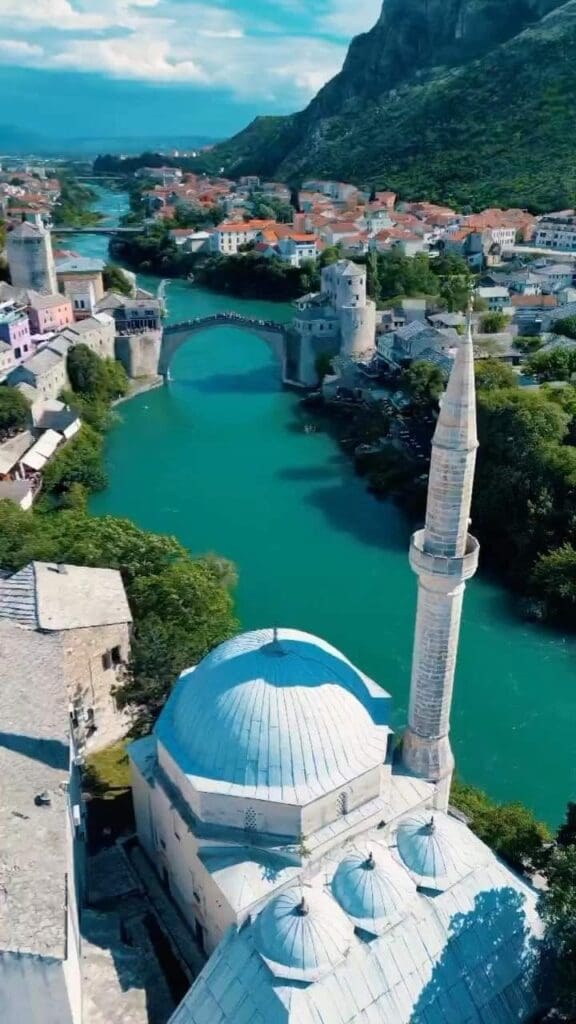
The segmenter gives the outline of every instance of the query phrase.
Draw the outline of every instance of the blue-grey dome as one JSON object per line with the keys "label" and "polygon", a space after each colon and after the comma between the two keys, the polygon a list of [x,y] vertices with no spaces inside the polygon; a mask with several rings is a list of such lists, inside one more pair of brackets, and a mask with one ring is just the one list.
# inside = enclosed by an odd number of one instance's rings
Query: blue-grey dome
{"label": "blue-grey dome", "polygon": [[339,864],[333,877],[331,886],[335,899],[353,921],[354,925],[374,935],[379,935],[388,927],[396,923],[405,915],[407,906],[416,893],[416,888],[408,873],[395,862],[387,848],[375,841],[354,845]]}
{"label": "blue-grey dome", "polygon": [[272,900],[259,915],[255,923],[254,938],[256,949],[265,958],[274,974],[294,980],[315,981],[342,961],[347,954],[353,939],[353,927],[331,898],[320,890],[299,886],[288,890]]}
{"label": "blue-grey dome", "polygon": [[463,866],[459,851],[459,835],[446,815],[432,812],[422,812],[401,820],[398,826],[396,837],[398,851],[402,861],[413,875],[417,877],[423,885],[442,889],[448,880],[452,880],[463,873]]}
{"label": "blue-grey dome", "polygon": [[197,668],[182,676],[158,721],[156,736],[183,771],[202,787],[202,781],[225,784],[227,793],[301,804],[338,788],[385,761],[388,736],[388,695],[364,676],[340,653],[316,637],[297,631],[283,629],[249,632],[226,642],[204,659]]}

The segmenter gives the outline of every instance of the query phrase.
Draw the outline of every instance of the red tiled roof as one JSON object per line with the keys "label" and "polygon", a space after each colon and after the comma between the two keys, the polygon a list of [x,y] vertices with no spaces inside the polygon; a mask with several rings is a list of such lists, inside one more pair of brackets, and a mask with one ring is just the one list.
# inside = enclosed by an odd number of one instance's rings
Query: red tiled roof
{"label": "red tiled roof", "polygon": [[554,307],[558,306],[558,300],[556,296],[552,295],[519,295],[512,294],[511,301],[512,306],[520,308],[531,307]]}

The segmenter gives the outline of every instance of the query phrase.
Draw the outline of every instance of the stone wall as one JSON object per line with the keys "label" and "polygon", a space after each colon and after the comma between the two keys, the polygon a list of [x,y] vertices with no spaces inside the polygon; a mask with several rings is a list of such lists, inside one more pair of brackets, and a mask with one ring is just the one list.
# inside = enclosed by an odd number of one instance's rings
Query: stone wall
{"label": "stone wall", "polygon": [[[111,691],[118,684],[118,666],[114,665],[110,653],[119,647],[118,656],[121,663],[125,663],[128,659],[130,648],[130,634],[128,624],[107,625],[66,631],[64,635],[65,669],[66,683],[71,704],[75,698],[80,698],[83,711],[93,708],[95,729],[87,739],[88,750],[97,750],[117,741],[125,734],[128,723],[126,717],[117,710]],[[81,719],[78,726],[84,731],[89,723]]]}
{"label": "stone wall", "polygon": [[152,330],[145,333],[129,335],[116,335],[115,342],[115,357],[124,367],[130,378],[153,377],[158,375],[159,369],[160,354],[162,345],[162,332]]}

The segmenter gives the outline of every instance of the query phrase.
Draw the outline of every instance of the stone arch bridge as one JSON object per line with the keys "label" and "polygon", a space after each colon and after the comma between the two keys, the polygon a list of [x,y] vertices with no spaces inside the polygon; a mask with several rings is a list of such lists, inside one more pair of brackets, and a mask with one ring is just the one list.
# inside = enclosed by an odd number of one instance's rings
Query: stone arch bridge
{"label": "stone arch bridge", "polygon": [[286,349],[286,329],[285,325],[272,321],[246,317],[234,312],[222,312],[164,326],[158,361],[158,373],[166,379],[169,374],[170,363],[175,353],[193,334],[211,327],[230,326],[252,331],[266,342],[280,363],[283,381],[285,377]]}

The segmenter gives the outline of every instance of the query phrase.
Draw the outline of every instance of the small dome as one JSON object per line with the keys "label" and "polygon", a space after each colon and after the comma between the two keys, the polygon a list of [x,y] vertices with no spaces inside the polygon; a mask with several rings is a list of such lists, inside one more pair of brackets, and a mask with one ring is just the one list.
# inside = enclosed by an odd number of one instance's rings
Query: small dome
{"label": "small dome", "polygon": [[284,892],[270,902],[256,919],[254,937],[256,948],[276,976],[288,979],[313,982],[332,969],[345,958],[353,940],[353,928],[332,899],[324,892],[307,887],[297,887]]}
{"label": "small dome", "polygon": [[379,722],[387,721],[388,695],[364,677],[341,653],[318,638],[302,632],[284,629],[248,632],[222,644],[191,671],[181,677],[160,718],[155,734],[185,774],[195,777],[199,782],[223,783],[228,794],[303,804],[345,784],[385,761],[389,728]]}
{"label": "small dome", "polygon": [[359,928],[374,935],[379,935],[389,926],[396,923],[406,913],[406,905],[416,894],[415,885],[406,872],[394,861],[387,848],[375,841],[354,847],[340,863],[332,879],[332,891],[337,902]]}
{"label": "small dome", "polygon": [[403,819],[397,829],[397,848],[403,862],[413,875],[418,876],[424,886],[444,888],[446,881],[462,874],[461,865],[457,854],[458,838],[454,833],[449,820],[445,815],[426,812]]}

